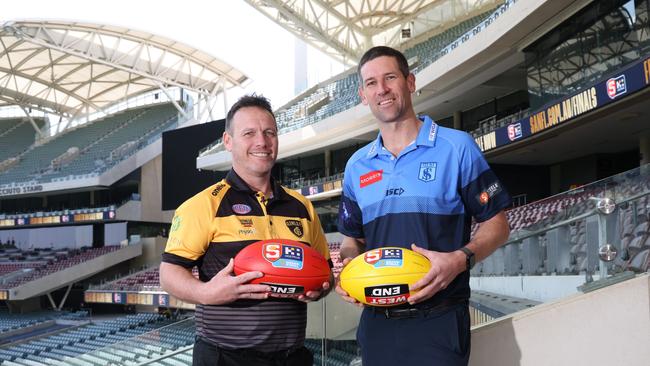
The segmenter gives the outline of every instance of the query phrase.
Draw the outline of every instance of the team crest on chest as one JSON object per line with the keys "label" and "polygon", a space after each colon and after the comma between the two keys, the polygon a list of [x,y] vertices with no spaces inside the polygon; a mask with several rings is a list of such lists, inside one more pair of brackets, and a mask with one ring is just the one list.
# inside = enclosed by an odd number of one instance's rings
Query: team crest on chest
{"label": "team crest on chest", "polygon": [[301,221],[297,220],[286,220],[285,222],[290,231],[299,238],[303,238],[304,233],[303,227]]}
{"label": "team crest on chest", "polygon": [[421,164],[420,162],[420,167],[418,175],[418,179],[424,182],[430,182],[436,179],[437,162],[422,162]]}

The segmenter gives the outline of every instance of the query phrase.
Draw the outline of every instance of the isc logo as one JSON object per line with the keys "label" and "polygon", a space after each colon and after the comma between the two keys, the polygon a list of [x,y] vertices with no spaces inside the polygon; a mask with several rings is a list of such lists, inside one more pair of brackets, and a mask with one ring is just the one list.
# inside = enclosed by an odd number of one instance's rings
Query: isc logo
{"label": "isc logo", "polygon": [[626,93],[627,89],[626,86],[626,82],[625,75],[621,75],[617,77],[609,79],[606,83],[607,93],[611,100],[621,95]]}
{"label": "isc logo", "polygon": [[[377,266],[401,266],[402,258],[402,249],[396,248],[391,248],[389,249],[383,248],[368,251],[364,255],[364,259],[366,263]],[[397,260],[400,263],[396,263]]]}
{"label": "isc logo", "polygon": [[408,285],[404,284],[397,284],[393,285],[387,285],[368,287],[364,289],[366,300],[370,305],[395,305],[405,303],[409,297],[409,292]]}

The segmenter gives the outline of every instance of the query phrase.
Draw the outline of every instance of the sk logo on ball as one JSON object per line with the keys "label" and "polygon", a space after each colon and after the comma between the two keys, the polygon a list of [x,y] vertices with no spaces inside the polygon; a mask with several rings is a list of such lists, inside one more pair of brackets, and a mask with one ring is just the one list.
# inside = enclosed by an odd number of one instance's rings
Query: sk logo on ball
{"label": "sk logo on ball", "polygon": [[389,249],[381,248],[368,251],[364,255],[364,259],[366,263],[372,265],[376,268],[385,267],[402,267],[402,258],[403,258],[401,249],[393,248]]}
{"label": "sk logo on ball", "polygon": [[303,267],[303,249],[297,246],[288,245],[276,243],[268,243],[263,246],[263,257],[273,265],[273,267],[301,270]]}

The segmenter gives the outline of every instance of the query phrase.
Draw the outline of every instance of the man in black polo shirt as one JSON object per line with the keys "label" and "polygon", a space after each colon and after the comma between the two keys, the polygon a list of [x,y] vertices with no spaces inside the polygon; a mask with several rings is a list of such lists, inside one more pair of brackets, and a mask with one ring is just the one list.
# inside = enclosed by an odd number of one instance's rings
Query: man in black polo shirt
{"label": "man in black polo shirt", "polygon": [[[260,240],[278,238],[300,241],[319,251],[331,264],[327,243],[317,215],[311,203],[301,195],[278,184],[271,177],[271,170],[276,160],[278,147],[277,126],[269,101],[259,96],[243,96],[228,112],[223,140],[226,149],[232,153],[232,168],[224,180],[204,190],[186,201],[176,210],[160,269],[161,286],[170,294],[188,302],[196,304],[196,324],[197,340],[194,347],[193,365],[262,365],[311,366],[314,358],[304,346],[306,319],[306,302],[319,299],[329,291],[331,283],[323,283],[322,291],[311,291],[294,299],[271,297],[269,285],[247,283],[264,275],[256,271],[233,276],[233,258],[243,247]],[[199,270],[199,279],[193,278],[191,270],[196,265]]]}

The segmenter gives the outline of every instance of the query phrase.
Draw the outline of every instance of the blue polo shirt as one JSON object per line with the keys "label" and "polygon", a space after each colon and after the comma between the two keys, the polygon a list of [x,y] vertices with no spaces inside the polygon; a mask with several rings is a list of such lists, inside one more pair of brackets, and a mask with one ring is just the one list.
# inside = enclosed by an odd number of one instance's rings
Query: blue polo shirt
{"label": "blue polo shirt", "polygon": [[[415,141],[409,145],[396,157],[383,147],[381,133],[374,141],[357,151],[349,160],[346,166],[338,221],[339,231],[346,236],[365,239],[366,250],[388,246],[410,248],[411,242],[434,251],[449,252],[459,249],[470,240],[471,217],[482,223],[511,205],[511,198],[488,165],[474,140],[465,132],[439,126],[428,117],[420,117],[423,123]],[[446,289],[435,295],[432,301],[448,296],[469,298],[469,272],[465,271],[455,279]]]}

